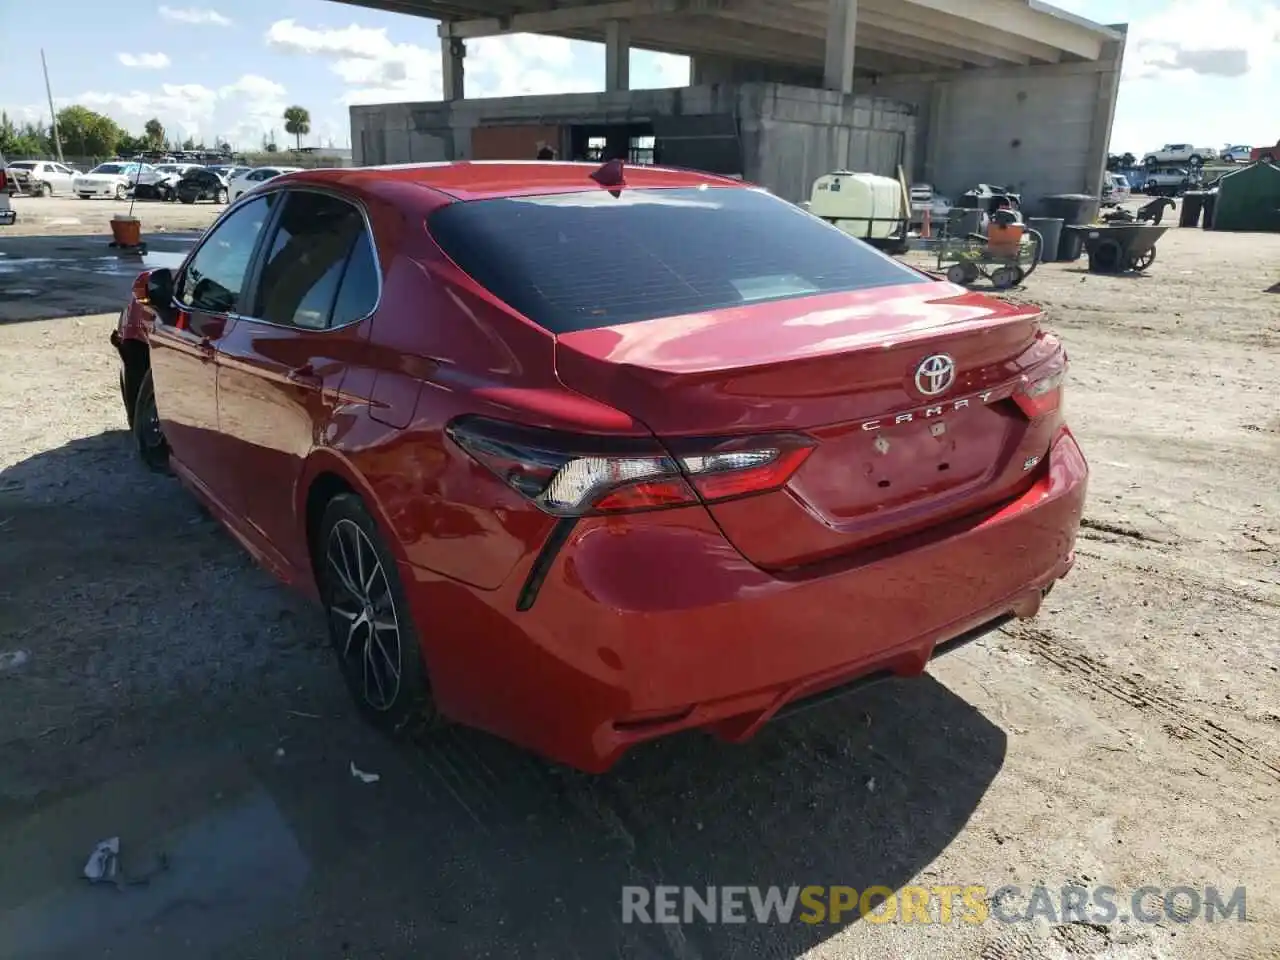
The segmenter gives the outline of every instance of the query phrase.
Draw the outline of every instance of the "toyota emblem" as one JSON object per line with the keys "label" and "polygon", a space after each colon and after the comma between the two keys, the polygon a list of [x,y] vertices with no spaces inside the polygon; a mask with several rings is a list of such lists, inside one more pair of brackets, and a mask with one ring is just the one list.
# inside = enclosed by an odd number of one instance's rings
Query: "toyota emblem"
{"label": "toyota emblem", "polygon": [[937,354],[926,357],[917,367],[915,374],[915,387],[924,396],[936,396],[948,390],[954,383],[956,370],[954,358],[944,354]]}

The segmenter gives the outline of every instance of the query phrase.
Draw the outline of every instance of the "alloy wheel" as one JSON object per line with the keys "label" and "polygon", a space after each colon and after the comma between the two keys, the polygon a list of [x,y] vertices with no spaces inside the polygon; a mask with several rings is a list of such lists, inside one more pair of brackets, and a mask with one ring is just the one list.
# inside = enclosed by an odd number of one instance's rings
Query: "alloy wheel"
{"label": "alloy wheel", "polygon": [[380,558],[368,536],[356,523],[346,518],[338,520],[330,530],[325,557],[330,587],[327,603],[334,641],[344,668],[369,708],[377,712],[386,712],[395,706],[400,690],[403,661],[400,623],[388,579]]}

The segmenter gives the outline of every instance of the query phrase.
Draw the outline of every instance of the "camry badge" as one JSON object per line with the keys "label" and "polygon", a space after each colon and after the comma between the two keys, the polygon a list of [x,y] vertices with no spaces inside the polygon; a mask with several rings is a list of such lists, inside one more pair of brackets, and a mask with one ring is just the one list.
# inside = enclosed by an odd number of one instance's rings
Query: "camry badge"
{"label": "camry badge", "polygon": [[916,389],[925,396],[935,396],[944,392],[954,384],[956,370],[953,358],[945,354],[936,354],[927,357],[917,366],[914,377]]}

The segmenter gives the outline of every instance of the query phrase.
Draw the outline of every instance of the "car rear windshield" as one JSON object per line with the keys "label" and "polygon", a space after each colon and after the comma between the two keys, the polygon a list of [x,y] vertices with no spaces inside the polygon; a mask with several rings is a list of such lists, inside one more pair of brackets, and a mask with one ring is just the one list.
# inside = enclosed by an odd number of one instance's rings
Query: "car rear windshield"
{"label": "car rear windshield", "polygon": [[928,281],[924,276],[792,205],[756,188],[624,189],[616,198],[602,188],[580,193],[456,202],[431,213],[427,225],[443,251],[478,283],[528,318],[554,334],[798,297]]}

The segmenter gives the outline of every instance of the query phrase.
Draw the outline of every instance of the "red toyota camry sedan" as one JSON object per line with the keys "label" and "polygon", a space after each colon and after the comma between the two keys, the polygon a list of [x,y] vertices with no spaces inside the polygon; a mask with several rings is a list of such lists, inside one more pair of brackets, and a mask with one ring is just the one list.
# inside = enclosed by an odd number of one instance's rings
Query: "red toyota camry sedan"
{"label": "red toyota camry sedan", "polygon": [[178,269],[142,274],[113,334],[127,413],[145,463],[174,472],[264,566],[322,603],[339,664],[362,711],[389,730],[436,718],[476,726],[586,771],[604,771],[635,743],[695,727],[740,742],[772,718],[886,675],[920,675],[933,655],[1038,609],[1044,593],[1069,570],[1086,490],[1087,465],[1061,414],[1066,353],[1033,307],[1002,302],[917,272],[769,193],[728,178],[643,166],[497,162],[300,172],[278,178],[229,207]]}

